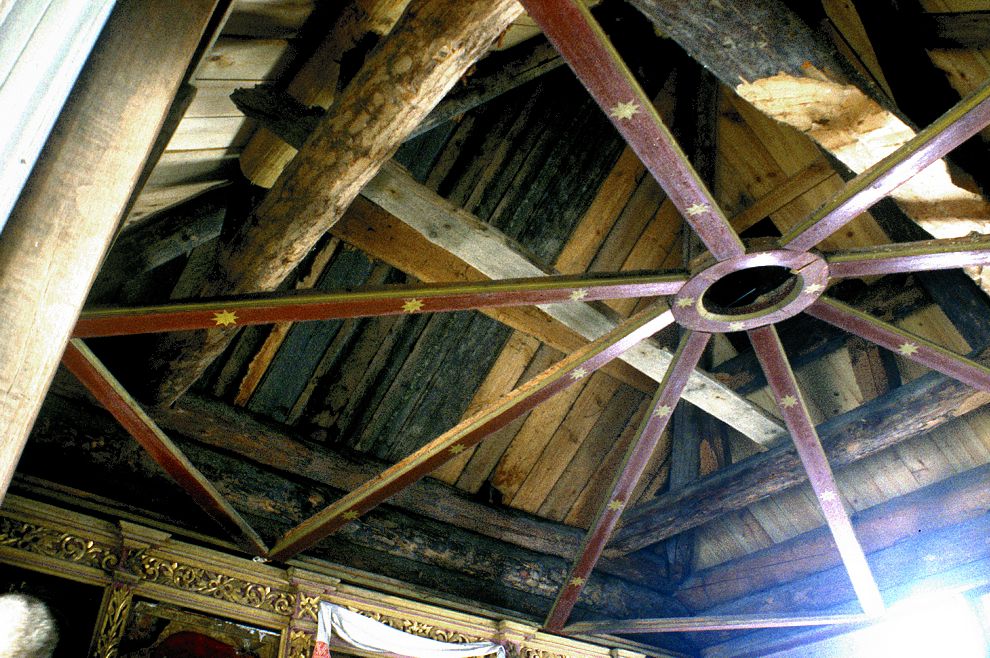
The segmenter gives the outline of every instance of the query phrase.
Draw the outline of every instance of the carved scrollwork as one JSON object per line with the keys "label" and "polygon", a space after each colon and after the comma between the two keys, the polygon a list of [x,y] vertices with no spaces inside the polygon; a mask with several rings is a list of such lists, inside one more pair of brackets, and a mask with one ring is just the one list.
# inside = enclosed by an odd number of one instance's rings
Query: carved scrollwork
{"label": "carved scrollwork", "polygon": [[113,587],[106,601],[102,616],[100,628],[97,635],[97,641],[94,658],[117,658],[119,645],[124,633],[125,625],[132,603],[132,594],[129,588],[122,587]]}
{"label": "carved scrollwork", "polygon": [[299,601],[299,617],[305,619],[309,619],[314,622],[318,622],[318,617],[320,602],[320,597],[318,596],[311,597],[301,593]]}
{"label": "carved scrollwork", "polygon": [[39,525],[21,522],[0,516],[0,546],[5,546],[61,560],[74,562],[108,571],[114,570],[118,563],[118,556],[112,547]]}
{"label": "carved scrollwork", "polygon": [[389,616],[379,612],[372,612],[348,606],[347,609],[405,632],[415,635],[444,642],[467,643],[481,641],[482,638],[470,637],[458,632],[436,627],[430,624]]}
{"label": "carved scrollwork", "polygon": [[198,567],[160,559],[143,553],[136,554],[130,562],[132,569],[146,581],[188,591],[232,603],[288,616],[292,613],[295,606],[295,595],[291,592],[275,589],[270,586],[255,583]]}
{"label": "carved scrollwork", "polygon": [[289,638],[289,645],[288,658],[311,658],[315,642],[315,634],[300,630],[291,630]]}

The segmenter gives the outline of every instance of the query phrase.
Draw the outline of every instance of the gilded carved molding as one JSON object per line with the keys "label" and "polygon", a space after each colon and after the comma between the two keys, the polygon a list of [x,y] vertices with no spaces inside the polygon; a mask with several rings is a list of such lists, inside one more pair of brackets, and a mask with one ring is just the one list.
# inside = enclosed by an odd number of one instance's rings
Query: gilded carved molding
{"label": "gilded carved molding", "polygon": [[37,524],[28,523],[0,516],[0,546],[8,547],[59,560],[73,562],[107,571],[113,570],[119,562],[116,547],[102,544],[98,542]]}
{"label": "gilded carved molding", "polygon": [[467,643],[481,641],[488,638],[470,637],[458,632],[438,627],[432,624],[402,618],[375,611],[370,611],[346,605],[347,609],[402,631],[415,635],[443,642]]}
{"label": "gilded carved molding", "polygon": [[311,658],[315,642],[315,634],[304,630],[291,630],[289,636],[288,654],[285,658]]}
{"label": "gilded carved molding", "polygon": [[104,602],[104,607],[100,614],[99,629],[96,636],[96,646],[93,654],[94,658],[116,658],[120,642],[123,636],[133,600],[133,596],[130,587],[116,585],[111,587]]}

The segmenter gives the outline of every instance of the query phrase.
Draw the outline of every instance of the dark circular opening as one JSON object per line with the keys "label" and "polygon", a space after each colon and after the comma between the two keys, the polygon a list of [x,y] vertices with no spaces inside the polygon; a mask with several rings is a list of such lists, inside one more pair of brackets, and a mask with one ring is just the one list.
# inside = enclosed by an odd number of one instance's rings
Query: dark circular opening
{"label": "dark circular opening", "polygon": [[798,279],[787,267],[775,266],[760,266],[730,273],[710,286],[703,296],[703,305],[710,312],[722,315],[743,315],[759,311],[775,305],[785,298],[794,288]]}

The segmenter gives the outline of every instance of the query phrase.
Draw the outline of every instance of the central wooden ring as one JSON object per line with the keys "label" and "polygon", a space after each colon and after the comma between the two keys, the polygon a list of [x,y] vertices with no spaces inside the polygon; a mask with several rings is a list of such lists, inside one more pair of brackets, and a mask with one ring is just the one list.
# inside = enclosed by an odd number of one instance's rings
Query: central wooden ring
{"label": "central wooden ring", "polygon": [[[796,315],[808,307],[826,290],[829,274],[828,265],[820,255],[810,252],[799,252],[782,249],[762,250],[717,262],[698,273],[682,287],[672,301],[672,312],[678,323],[689,329],[711,333],[722,333],[747,330],[776,323]],[[783,282],[744,306],[728,308],[716,305],[709,294],[711,288],[728,277],[742,278],[737,275],[752,271],[755,279],[756,270],[763,268],[785,268],[792,276],[784,277]]]}

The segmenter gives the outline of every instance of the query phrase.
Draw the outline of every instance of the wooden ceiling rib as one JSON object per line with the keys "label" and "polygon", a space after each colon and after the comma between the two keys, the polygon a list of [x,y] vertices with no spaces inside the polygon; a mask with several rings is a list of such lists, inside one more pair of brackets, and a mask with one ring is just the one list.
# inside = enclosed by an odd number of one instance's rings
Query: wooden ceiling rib
{"label": "wooden ceiling rib", "polygon": [[[245,549],[283,561],[296,554],[377,572],[440,596],[470,597],[570,633],[623,633],[681,655],[751,655],[860,624],[856,601],[870,614],[904,594],[912,580],[943,578],[963,588],[982,581],[990,425],[986,315],[989,202],[937,160],[990,120],[987,54],[973,50],[933,51],[931,72],[970,97],[920,133],[903,120],[912,110],[897,79],[889,79],[898,108],[866,80],[886,81],[892,45],[870,40],[876,18],[845,2],[627,0],[587,10],[576,0],[525,0],[527,27],[507,30],[505,43],[540,23],[563,57],[540,38],[471,64],[520,9],[514,4],[413,0],[422,10],[402,16],[407,0],[360,0],[333,9],[293,0],[237,0],[216,44],[193,73],[194,97],[150,176],[90,300],[117,308],[88,308],[75,327],[110,371],[143,398],[164,377],[175,406],[147,409],[215,495],[258,541]],[[676,326],[678,290],[710,266],[690,243],[692,229],[729,266],[760,238],[796,251],[819,245],[831,287],[801,315],[751,331],[757,349],[734,327],[711,337]],[[58,480],[90,505],[148,481],[147,507],[198,532],[213,532],[194,506],[187,510],[150,459],[130,446],[64,381],[42,414],[17,487]],[[704,112],[715,126],[705,187],[685,154]],[[683,398],[724,420],[664,427],[684,387]],[[712,105],[692,97],[700,61],[721,80]],[[363,114],[376,80],[387,80],[389,110]],[[57,444],[84,469],[70,473],[41,454]],[[443,49],[455,31],[477,36],[467,53]],[[388,77],[403,56],[416,68],[405,87]],[[925,11],[955,11],[965,2],[923,0]],[[264,80],[284,89],[245,90]],[[367,137],[374,155],[355,158]],[[138,356],[153,353],[151,374]]]}

